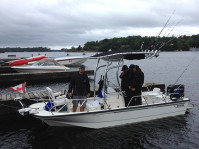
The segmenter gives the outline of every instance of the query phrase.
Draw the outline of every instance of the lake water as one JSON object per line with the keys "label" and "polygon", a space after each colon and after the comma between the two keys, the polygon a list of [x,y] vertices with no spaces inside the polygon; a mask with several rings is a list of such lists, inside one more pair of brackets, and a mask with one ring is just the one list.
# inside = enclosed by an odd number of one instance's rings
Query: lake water
{"label": "lake water", "polygon": [[[124,61],[124,64],[130,65],[131,63],[139,65],[145,75],[145,81],[148,82],[164,83],[167,85],[175,83],[179,77],[178,83],[185,84],[185,96],[189,98],[194,106],[194,108],[189,111],[189,113],[182,116],[168,118],[152,121],[135,124],[126,125],[117,127],[100,129],[95,129],[54,127],[50,127],[44,124],[40,121],[30,117],[26,118],[22,117],[12,118],[7,122],[5,117],[1,117],[0,128],[0,148],[3,149],[29,148],[42,149],[47,149],[51,148],[56,149],[112,149],[148,148],[146,149],[154,148],[169,149],[167,148],[184,149],[199,149],[199,99],[198,101],[199,93],[199,52],[162,52],[159,57],[140,61]],[[68,83],[63,81],[62,83],[44,84],[35,85],[27,84],[27,90],[30,91],[40,89],[45,89],[46,86],[50,86],[54,89],[59,88],[66,88]],[[18,57],[31,56],[31,53],[25,52],[21,53],[6,53],[0,54],[0,58],[8,56],[5,54],[16,54]],[[94,69],[96,65],[96,60],[89,60],[84,63],[86,65],[86,69]],[[59,57],[66,56],[66,53],[60,52],[41,53],[53,57]],[[10,89],[0,87],[1,93],[10,92]],[[109,76],[115,76],[115,71],[110,71]],[[109,79],[112,83],[116,83],[116,79],[114,78]],[[68,53],[71,55],[76,55],[74,54],[82,55],[82,53]],[[92,55],[96,53],[86,53],[86,55]],[[33,53],[35,57],[39,53]],[[102,74],[98,74],[98,78]]]}

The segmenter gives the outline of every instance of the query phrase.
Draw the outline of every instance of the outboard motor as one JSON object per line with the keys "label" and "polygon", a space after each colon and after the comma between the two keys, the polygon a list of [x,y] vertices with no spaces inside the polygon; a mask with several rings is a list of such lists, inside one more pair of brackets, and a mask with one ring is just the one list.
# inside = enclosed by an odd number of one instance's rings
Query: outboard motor
{"label": "outboard motor", "polygon": [[169,85],[167,88],[167,94],[170,95],[170,99],[174,101],[178,100],[179,98],[184,97],[184,85],[180,84],[171,84],[173,85]]}

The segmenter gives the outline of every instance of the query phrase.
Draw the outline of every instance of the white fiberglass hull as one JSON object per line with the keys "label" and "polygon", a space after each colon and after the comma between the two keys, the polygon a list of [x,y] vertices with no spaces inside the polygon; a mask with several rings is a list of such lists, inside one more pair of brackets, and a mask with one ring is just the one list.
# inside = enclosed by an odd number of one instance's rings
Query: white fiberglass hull
{"label": "white fiberglass hull", "polygon": [[34,115],[36,117],[40,119],[46,123],[51,126],[75,126],[91,128],[96,128],[111,127],[121,125],[146,121],[158,119],[173,116],[182,115],[186,112],[189,100],[187,98],[187,100],[176,102],[165,103],[149,105],[144,105],[131,107],[127,108],[123,108],[108,110],[102,110],[91,112],[81,112],[62,114],[61,113],[58,115],[50,113],[50,115],[46,115],[42,112]]}
{"label": "white fiberglass hull", "polygon": [[65,57],[61,58],[55,58],[56,61],[63,65],[67,66],[71,66],[76,67],[74,66],[79,66],[83,63],[89,58],[87,57]]}
{"label": "white fiberglass hull", "polygon": [[71,68],[66,67],[54,66],[23,66],[25,67],[21,66],[16,66],[12,67],[14,69],[18,72],[27,73],[31,73],[42,72],[46,72],[61,71],[67,71]]}

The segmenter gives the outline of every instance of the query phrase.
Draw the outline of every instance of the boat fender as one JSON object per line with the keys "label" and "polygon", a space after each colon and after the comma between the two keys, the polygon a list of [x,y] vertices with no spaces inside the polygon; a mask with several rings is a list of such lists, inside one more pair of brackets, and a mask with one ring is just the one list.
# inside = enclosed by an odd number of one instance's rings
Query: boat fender
{"label": "boat fender", "polygon": [[29,115],[29,111],[33,109],[31,108],[22,108],[24,109],[20,109],[17,111],[21,114],[19,115],[26,116],[24,115]]}

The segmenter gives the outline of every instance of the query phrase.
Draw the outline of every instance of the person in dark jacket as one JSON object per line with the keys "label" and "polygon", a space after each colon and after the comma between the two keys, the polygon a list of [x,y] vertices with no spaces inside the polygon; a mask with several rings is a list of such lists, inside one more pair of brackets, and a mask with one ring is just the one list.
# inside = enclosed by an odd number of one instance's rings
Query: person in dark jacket
{"label": "person in dark jacket", "polygon": [[[130,92],[130,98],[131,98],[134,97],[134,98],[131,101],[130,106],[139,105],[143,104],[142,103],[141,94],[142,86],[144,82],[144,74],[139,67],[140,66],[134,65],[132,65],[130,73],[130,79],[129,77],[130,82],[129,87],[131,91]],[[133,96],[137,96],[139,97],[135,97]]]}
{"label": "person in dark jacket", "polygon": [[[69,85],[68,95],[71,97],[73,96],[73,99],[84,99],[87,97],[85,96],[90,97],[90,86],[88,77],[85,73],[85,66],[83,65],[82,64],[79,68],[79,72],[75,73],[72,78]],[[76,112],[78,105],[78,103],[82,104],[83,102],[83,100],[73,100],[73,112]],[[83,112],[85,107],[85,102],[84,104],[81,108],[80,106],[80,111]]]}
{"label": "person in dark jacket", "polygon": [[119,77],[121,78],[121,90],[124,92],[123,96],[124,95],[125,102],[125,106],[127,106],[129,102],[130,98],[129,100],[129,69],[127,65],[123,65],[121,72],[122,71],[123,71],[120,75]]}

